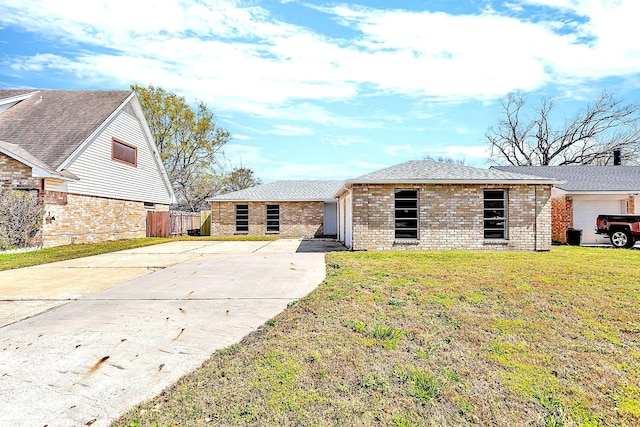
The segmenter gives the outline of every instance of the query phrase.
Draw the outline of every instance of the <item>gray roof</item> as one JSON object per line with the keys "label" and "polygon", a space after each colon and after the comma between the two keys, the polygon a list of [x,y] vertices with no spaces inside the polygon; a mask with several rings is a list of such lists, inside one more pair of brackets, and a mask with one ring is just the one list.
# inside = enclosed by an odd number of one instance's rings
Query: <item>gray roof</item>
{"label": "gray roof", "polygon": [[30,167],[40,169],[39,173],[43,173],[50,177],[67,180],[76,180],[80,179],[69,171],[58,172],[46,164],[18,145],[9,143],[5,141],[0,140],[0,152],[1,152],[9,156]]}
{"label": "gray roof", "polygon": [[485,169],[455,164],[451,164],[428,160],[413,160],[363,175],[347,181],[349,183],[439,183],[524,183],[554,184],[558,181],[547,177],[534,176],[494,169]]}
{"label": "gray roof", "polygon": [[270,201],[277,202],[300,201],[330,201],[334,199],[337,192],[344,182],[339,180],[282,180],[260,185],[242,190],[229,193],[211,198],[209,201],[260,201],[265,202]]}
{"label": "gray roof", "polygon": [[54,169],[58,168],[117,108],[123,104],[132,93],[131,91],[75,91],[53,90],[0,90],[0,100],[27,93],[36,92],[35,94],[0,113],[0,139],[18,145]]}
{"label": "gray roof", "polygon": [[557,178],[566,182],[555,186],[569,192],[579,193],[600,192],[640,192],[640,166],[606,166],[575,165],[571,166],[494,166],[492,169]]}

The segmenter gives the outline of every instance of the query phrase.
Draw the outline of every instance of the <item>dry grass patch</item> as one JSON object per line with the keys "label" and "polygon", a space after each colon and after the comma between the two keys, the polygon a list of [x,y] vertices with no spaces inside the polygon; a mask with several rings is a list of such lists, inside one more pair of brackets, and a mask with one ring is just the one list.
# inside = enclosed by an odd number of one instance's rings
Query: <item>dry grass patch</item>
{"label": "dry grass patch", "polygon": [[220,351],[199,369],[113,424],[118,427],[138,420],[141,425],[337,425],[438,426],[443,425],[555,426],[640,426],[640,251],[559,247],[548,253],[423,252],[419,253],[333,253],[327,255],[327,278],[317,290],[235,346]]}

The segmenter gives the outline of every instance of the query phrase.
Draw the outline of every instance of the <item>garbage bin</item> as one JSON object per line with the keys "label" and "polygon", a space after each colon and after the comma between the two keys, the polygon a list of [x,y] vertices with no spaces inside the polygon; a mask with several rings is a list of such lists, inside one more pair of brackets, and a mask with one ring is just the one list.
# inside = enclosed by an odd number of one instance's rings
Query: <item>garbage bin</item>
{"label": "garbage bin", "polygon": [[569,228],[567,231],[567,243],[570,245],[580,246],[581,244],[582,234],[583,230],[579,229]]}

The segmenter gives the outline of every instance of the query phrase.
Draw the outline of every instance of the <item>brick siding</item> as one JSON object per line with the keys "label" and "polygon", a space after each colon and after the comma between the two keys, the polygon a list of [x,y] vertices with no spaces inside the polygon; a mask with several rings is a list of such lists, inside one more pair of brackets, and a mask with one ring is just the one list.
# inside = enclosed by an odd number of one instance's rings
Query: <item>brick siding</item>
{"label": "brick siding", "polygon": [[32,171],[30,167],[0,152],[0,186],[5,187],[9,187],[15,189],[33,189],[40,190],[42,186],[42,179],[32,177]]}
{"label": "brick siding", "polygon": [[563,196],[557,197],[553,197],[551,201],[552,205],[551,212],[552,210],[552,241],[560,243],[567,243],[567,229],[573,227],[573,200],[569,197]]}
{"label": "brick siding", "polygon": [[[211,227],[211,236],[229,236],[237,234],[262,235],[272,234],[284,237],[304,237],[308,238],[321,236],[323,232],[323,202],[212,202]],[[280,205],[280,233],[266,233],[266,205]],[[236,233],[235,220],[235,205],[247,204],[249,208],[249,233]]]}
{"label": "brick siding", "polygon": [[[353,205],[352,210],[353,250],[397,250],[456,249],[491,250],[551,250],[551,185],[489,185],[485,186],[469,185],[372,185],[354,184],[352,188]],[[419,240],[396,240],[394,236],[394,192],[396,188],[418,190],[419,206]],[[508,240],[484,240],[483,219],[484,190],[493,188],[508,190]]]}
{"label": "brick siding", "polygon": [[43,246],[46,247],[77,243],[93,243],[111,240],[130,238],[141,238],[146,236],[146,211],[142,202],[119,200],[98,197],[73,194],[66,194],[67,204],[45,204],[45,218],[42,232]]}

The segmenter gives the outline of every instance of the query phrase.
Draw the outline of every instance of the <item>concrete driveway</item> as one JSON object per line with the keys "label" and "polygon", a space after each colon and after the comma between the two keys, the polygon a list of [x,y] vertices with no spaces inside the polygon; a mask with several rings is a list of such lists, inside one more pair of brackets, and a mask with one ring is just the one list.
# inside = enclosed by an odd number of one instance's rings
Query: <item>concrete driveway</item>
{"label": "concrete driveway", "polygon": [[235,343],[283,310],[289,302],[304,297],[325,278],[324,251],[342,249],[338,244],[285,240],[269,242],[176,242],[0,273],[0,306],[5,326],[0,327],[0,425],[25,426],[104,426],[136,404],[154,396],[181,377],[202,364],[214,351]]}

